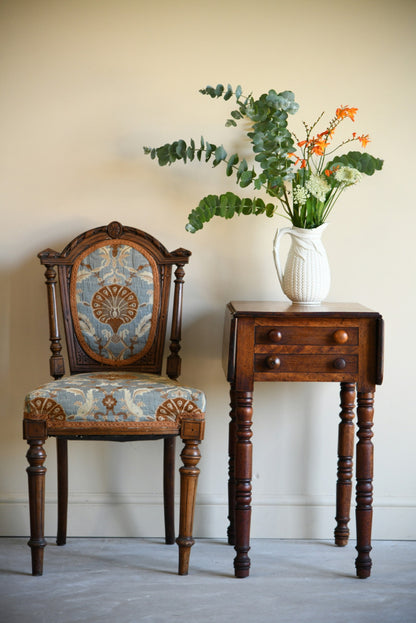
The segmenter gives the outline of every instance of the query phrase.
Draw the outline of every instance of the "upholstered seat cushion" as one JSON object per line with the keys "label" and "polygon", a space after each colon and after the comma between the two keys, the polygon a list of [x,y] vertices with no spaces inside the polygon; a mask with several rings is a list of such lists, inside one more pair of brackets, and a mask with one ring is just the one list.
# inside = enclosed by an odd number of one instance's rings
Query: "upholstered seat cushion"
{"label": "upholstered seat cushion", "polygon": [[129,372],[99,372],[74,375],[44,384],[27,395],[25,401],[25,418],[47,420],[54,428],[59,429],[62,423],[67,430],[69,424],[82,425],[97,423],[107,428],[122,422],[125,427],[129,422],[135,428],[140,429],[140,422],[146,428],[169,428],[178,429],[182,416],[201,417],[205,410],[205,395],[200,390],[182,386],[169,378],[152,374]]}

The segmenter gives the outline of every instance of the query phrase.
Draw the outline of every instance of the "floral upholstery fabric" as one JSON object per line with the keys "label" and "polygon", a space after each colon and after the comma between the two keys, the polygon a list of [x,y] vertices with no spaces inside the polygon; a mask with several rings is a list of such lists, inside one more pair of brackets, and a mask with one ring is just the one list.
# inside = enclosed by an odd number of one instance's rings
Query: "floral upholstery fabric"
{"label": "floral upholstery fabric", "polygon": [[64,422],[73,424],[92,423],[142,423],[152,427],[178,428],[181,418],[186,415],[201,417],[205,410],[205,397],[202,391],[182,386],[169,378],[152,374],[116,371],[79,374],[44,384],[27,395],[25,401],[25,418],[47,420],[58,425]]}
{"label": "floral upholstery fabric", "polygon": [[78,340],[90,357],[103,363],[120,364],[130,363],[146,352],[147,347],[151,345],[154,295],[158,286],[156,270],[152,267],[153,261],[133,246],[122,244],[115,240],[89,250],[83,254],[75,265],[71,279],[71,303],[75,330]]}

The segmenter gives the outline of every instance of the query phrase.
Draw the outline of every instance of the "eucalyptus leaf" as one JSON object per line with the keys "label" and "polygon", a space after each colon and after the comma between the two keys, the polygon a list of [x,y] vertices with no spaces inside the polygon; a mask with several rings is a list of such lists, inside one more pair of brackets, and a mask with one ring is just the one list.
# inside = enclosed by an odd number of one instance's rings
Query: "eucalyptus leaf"
{"label": "eucalyptus leaf", "polygon": [[222,145],[218,147],[217,147],[215,151],[215,155],[214,166],[216,166],[221,162],[227,157],[227,153]]}
{"label": "eucalyptus leaf", "polygon": [[239,162],[239,158],[237,154],[234,154],[229,158],[226,169],[226,174],[227,176],[231,176],[233,172],[234,168],[235,165]]}
{"label": "eucalyptus leaf", "polygon": [[208,162],[213,152],[215,152],[216,148],[216,146],[206,141],[205,144],[205,161]]}
{"label": "eucalyptus leaf", "polygon": [[246,170],[248,171],[243,171],[239,180],[239,185],[243,188],[244,188],[250,185],[255,175],[255,171]]}
{"label": "eucalyptus leaf", "polygon": [[232,96],[233,95],[233,91],[232,88],[230,84],[228,84],[226,92],[223,96],[225,101],[229,100]]}

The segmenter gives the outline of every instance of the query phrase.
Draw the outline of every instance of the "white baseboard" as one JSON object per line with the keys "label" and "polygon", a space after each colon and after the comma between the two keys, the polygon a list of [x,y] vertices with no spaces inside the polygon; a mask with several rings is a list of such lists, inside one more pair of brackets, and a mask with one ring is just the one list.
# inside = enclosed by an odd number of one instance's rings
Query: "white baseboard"
{"label": "white baseboard", "polygon": [[[160,494],[92,494],[71,494],[69,503],[68,536],[89,537],[160,537],[164,534],[162,499]],[[252,538],[331,539],[335,525],[334,518],[335,512],[334,501],[331,497],[293,496],[270,496],[256,499],[253,505],[251,532]],[[412,498],[387,498],[375,500],[373,520],[373,538],[385,540],[416,540],[416,500]],[[195,514],[194,536],[204,538],[225,538],[227,525],[227,501],[224,496],[198,495]],[[0,536],[27,536],[29,532],[29,514],[27,498],[19,493],[0,500]],[[56,530],[56,498],[46,497],[45,534],[54,536]],[[354,511],[352,507],[350,524],[351,538],[355,538]]]}

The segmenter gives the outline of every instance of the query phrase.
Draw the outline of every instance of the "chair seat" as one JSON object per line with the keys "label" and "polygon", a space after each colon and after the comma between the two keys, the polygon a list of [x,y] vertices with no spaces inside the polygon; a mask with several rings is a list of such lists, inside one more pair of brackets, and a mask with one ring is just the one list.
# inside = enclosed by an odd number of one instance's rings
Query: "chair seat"
{"label": "chair seat", "polygon": [[53,432],[66,432],[79,429],[97,429],[101,431],[131,428],[133,432],[174,432],[179,430],[181,419],[185,416],[202,417],[205,410],[205,397],[203,392],[197,389],[185,387],[167,377],[145,373],[111,371],[107,372],[85,373],[70,376],[44,384],[27,394],[25,401],[25,419],[47,420],[49,430]]}

